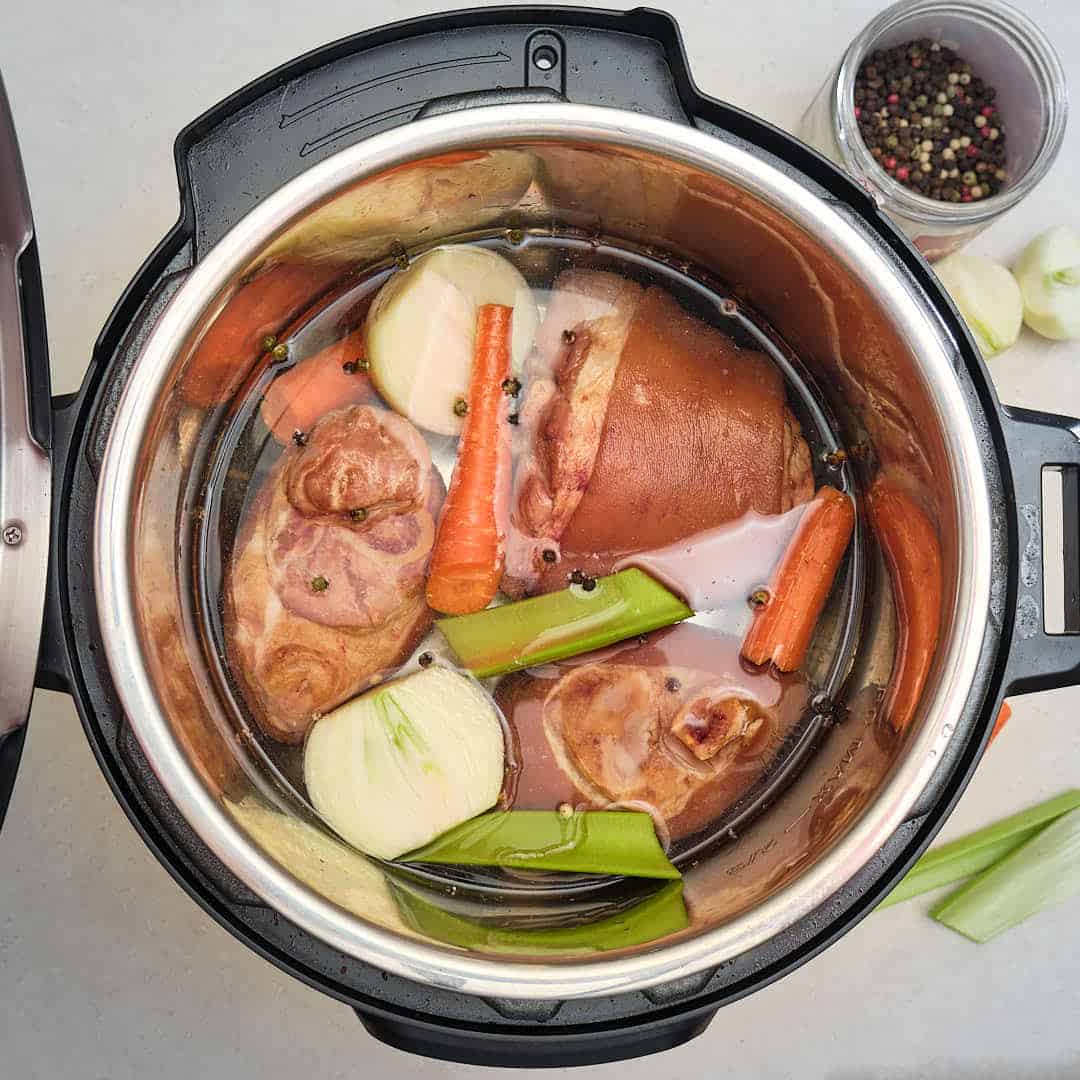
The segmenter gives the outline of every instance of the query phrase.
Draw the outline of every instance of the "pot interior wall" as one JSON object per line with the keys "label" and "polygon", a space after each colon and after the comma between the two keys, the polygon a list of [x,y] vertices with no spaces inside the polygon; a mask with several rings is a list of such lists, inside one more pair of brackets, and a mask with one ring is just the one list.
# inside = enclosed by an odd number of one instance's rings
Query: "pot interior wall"
{"label": "pot interior wall", "polygon": [[[209,472],[234,413],[273,360],[259,345],[266,334],[283,335],[362,275],[447,240],[514,232],[590,238],[648,254],[727,291],[766,324],[805,367],[845,441],[860,485],[881,470],[916,496],[934,518],[941,540],[946,586],[942,640],[948,640],[957,562],[955,484],[939,417],[911,351],[871,291],[840,258],[752,189],[651,153],[604,146],[537,141],[516,146],[480,147],[408,163],[341,189],[337,196],[306,213],[266,245],[201,316],[200,328],[183,346],[138,464],[139,496],[132,523],[139,628],[145,659],[176,742],[210,793],[272,861],[318,894],[364,921],[418,938],[425,930],[394,899],[403,879],[341,843],[289,789],[238,708],[222,658],[205,631],[204,608],[222,597],[200,596],[198,584]],[[831,724],[806,768],[764,815],[686,871],[684,894],[692,922],[680,936],[692,937],[746,913],[823,858],[871,804],[922,722],[919,717],[900,738],[879,713],[896,652],[893,600],[887,574],[871,536],[867,590],[856,652]],[[424,895],[461,914],[499,922],[498,902],[480,911],[429,890]],[[270,308],[251,305],[250,284],[271,275],[281,283]],[[235,341],[234,362],[221,366],[202,345],[224,331]],[[554,953],[582,959],[580,947],[568,946]],[[934,671],[925,694],[934,695],[940,672]],[[474,948],[496,947],[478,937]],[[833,605],[826,619],[842,617]]]}

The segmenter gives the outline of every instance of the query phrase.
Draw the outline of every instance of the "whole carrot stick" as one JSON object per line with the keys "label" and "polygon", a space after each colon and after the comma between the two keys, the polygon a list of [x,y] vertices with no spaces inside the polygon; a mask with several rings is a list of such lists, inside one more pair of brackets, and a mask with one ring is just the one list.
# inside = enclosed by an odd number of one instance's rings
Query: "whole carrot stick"
{"label": "whole carrot stick", "polygon": [[867,506],[892,579],[897,617],[897,648],[892,677],[885,706],[886,714],[895,730],[903,731],[914,715],[929,673],[938,640],[943,588],[940,542],[933,526],[925,513],[912,497],[879,477],[868,493]]}
{"label": "whole carrot stick", "polygon": [[489,303],[478,308],[473,367],[457,461],[439,522],[427,585],[427,601],[434,610],[453,615],[467,614],[484,609],[497,592],[503,569],[505,529],[504,518],[509,498],[510,470],[510,434],[505,415],[508,399],[502,384],[510,377],[510,336],[513,308]]}
{"label": "whole carrot stick", "polygon": [[753,664],[773,663],[781,671],[797,670],[805,659],[813,633],[852,533],[855,520],[854,506],[851,498],[829,486],[823,486],[808,506],[781,560],[769,589],[767,601],[757,611],[742,646],[742,655]]}

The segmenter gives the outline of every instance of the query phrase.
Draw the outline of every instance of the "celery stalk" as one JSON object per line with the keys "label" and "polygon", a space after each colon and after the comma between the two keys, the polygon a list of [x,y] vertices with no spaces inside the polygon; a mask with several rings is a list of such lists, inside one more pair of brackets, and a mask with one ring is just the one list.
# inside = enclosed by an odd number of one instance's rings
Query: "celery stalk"
{"label": "celery stalk", "polygon": [[455,827],[422,848],[402,857],[402,861],[473,866],[499,866],[529,869],[610,874],[650,878],[677,879],[681,874],[665,855],[657,839],[650,814],[639,812],[609,811],[577,812],[564,816],[558,812],[522,810],[489,812]]}
{"label": "celery stalk", "polygon": [[1017,849],[941,902],[931,913],[935,919],[978,943],[982,943],[1049,906],[1080,894],[1080,809],[1074,809],[1062,815]]}
{"label": "celery stalk", "polygon": [[424,936],[466,949],[527,955],[587,953],[625,948],[650,942],[685,929],[689,923],[680,881],[669,883],[636,905],[606,918],[577,926],[534,929],[518,929],[490,924],[451,913],[396,883],[391,890],[406,923]]}
{"label": "celery stalk", "polygon": [[467,615],[438,620],[438,625],[462,664],[479,677],[484,678],[577,655],[689,618],[694,612],[666,588],[639,569],[628,569],[610,576],[597,578],[591,591],[579,586]]}
{"label": "celery stalk", "polygon": [[1072,790],[951,842],[934,848],[921,857],[888,897],[877,906],[879,910],[984,871],[1030,839],[1060,816],[1080,806],[1080,790]]}

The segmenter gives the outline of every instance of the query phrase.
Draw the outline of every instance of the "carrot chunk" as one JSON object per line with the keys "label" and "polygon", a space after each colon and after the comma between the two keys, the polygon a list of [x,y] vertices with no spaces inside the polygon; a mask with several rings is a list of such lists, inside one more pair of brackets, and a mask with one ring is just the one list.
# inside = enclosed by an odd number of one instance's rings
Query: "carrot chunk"
{"label": "carrot chunk", "polygon": [[755,613],[753,622],[743,642],[741,655],[756,665],[772,663],[781,671],[795,671],[804,662],[815,627],[823,609],[853,530],[855,519],[854,505],[850,497],[829,486],[823,486],[807,507],[774,575],[764,602]]}
{"label": "carrot chunk", "polygon": [[279,335],[341,273],[340,268],[309,263],[280,263],[266,269],[240,287],[206,332],[192,357],[181,382],[181,393],[188,403],[206,409],[229,399],[239,383],[264,350],[263,342],[266,335]]}
{"label": "carrot chunk", "polygon": [[987,745],[992,744],[995,739],[1010,719],[1012,714],[1012,709],[1007,701],[1002,703],[1001,707],[989,740]]}
{"label": "carrot chunk", "polygon": [[365,403],[374,396],[370,378],[361,368],[364,355],[364,334],[362,326],[317,353],[299,362],[272,382],[265,393],[261,407],[262,419],[277,441],[287,445],[295,431],[307,432],[328,412],[348,405]]}
{"label": "carrot chunk", "polygon": [[931,667],[939,635],[943,586],[941,550],[937,534],[927,515],[912,497],[879,477],[868,493],[867,506],[892,579],[897,619],[897,648],[891,681],[885,704],[885,713],[896,731],[903,731],[914,716]]}

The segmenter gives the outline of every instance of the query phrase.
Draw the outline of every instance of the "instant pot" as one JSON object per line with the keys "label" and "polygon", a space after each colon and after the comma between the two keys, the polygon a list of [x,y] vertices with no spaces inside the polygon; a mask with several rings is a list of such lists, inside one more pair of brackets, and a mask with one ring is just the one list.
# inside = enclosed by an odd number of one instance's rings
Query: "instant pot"
{"label": "instant pot", "polygon": [[[293,976],[347,1004],[375,1037],[408,1051],[444,1059],[505,1066],[568,1066],[639,1056],[679,1044],[704,1030],[718,1008],[768,984],[815,955],[870,912],[933,838],[976,766],[1004,696],[1080,683],[1080,421],[999,405],[979,354],[934,274],[860,187],[798,140],[696,90],[674,21],[661,12],[518,7],[463,11],[395,24],[321,47],[250,84],[189,125],[175,143],[182,215],[124,291],[94,347],[81,391],[51,400],[40,275],[28,197],[7,106],[0,108],[0,594],[0,808],[6,809],[18,766],[34,686],[71,693],[102,772],[142,839],[190,896],[240,940]],[[903,477],[933,510],[946,572],[938,653],[913,724],[882,754],[874,716],[898,656],[895,609],[880,555],[869,538],[860,603],[833,629],[849,643],[841,690],[816,704],[818,722],[789,776],[714,849],[682,867],[692,925],[680,932],[612,951],[466,948],[401,915],[395,872],[347,848],[281,786],[256,745],[230,722],[219,659],[199,629],[206,481],[235,406],[263,358],[238,344],[236,369],[199,372],[199,341],[249,302],[251,283],[286,266],[308,282],[270,322],[283,329],[343,274],[395,261],[451,237],[501,232],[618,243],[732,288],[733,302],[774,330],[776,358],[795,366],[848,456],[855,489],[877,470]],[[1043,618],[1042,471],[1063,469],[1066,633],[1047,634]],[[425,882],[427,901],[455,904],[454,889]],[[494,897],[484,917],[499,927],[509,915]],[[202,405],[183,389],[200,379]]]}

